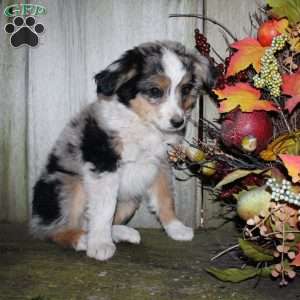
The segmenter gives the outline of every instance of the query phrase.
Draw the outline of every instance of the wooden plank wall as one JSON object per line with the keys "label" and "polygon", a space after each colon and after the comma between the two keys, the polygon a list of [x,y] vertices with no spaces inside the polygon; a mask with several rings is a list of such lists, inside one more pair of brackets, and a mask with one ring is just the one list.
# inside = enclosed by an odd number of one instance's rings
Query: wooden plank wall
{"label": "wooden plank wall", "polygon": [[0,1],[0,9],[1,13],[0,18],[0,220],[24,221],[27,216],[27,152],[26,138],[27,118],[27,109],[26,105],[27,97],[28,78],[26,76],[28,65],[28,49],[24,47],[12,50],[9,44],[9,36],[5,33],[3,29],[8,20],[7,18],[3,16],[3,11],[6,6],[12,3],[12,1]]}
{"label": "wooden plank wall", "polygon": [[[253,1],[245,0],[205,0],[204,4],[206,16],[214,19],[223,24],[239,39],[248,36],[249,34],[250,23],[249,14],[256,11],[260,4],[265,2],[262,0]],[[220,210],[220,206],[218,202],[209,199],[209,194],[205,190],[203,194],[204,202],[204,213],[206,226],[210,227],[219,226],[225,220],[219,218]],[[205,22],[204,31],[210,43],[222,57],[226,57],[226,53],[227,46],[221,32],[219,27],[209,22]],[[218,118],[218,113],[214,104],[205,96],[204,103],[204,116],[210,120],[214,120]],[[232,41],[229,37],[229,41],[232,42]]]}
{"label": "wooden plank wall", "polygon": [[[37,19],[45,25],[46,31],[41,37],[39,46],[35,48],[22,47],[15,49],[9,45],[9,36],[0,29],[0,221],[25,221],[28,215],[32,193],[32,186],[39,175],[48,153],[58,135],[67,121],[86,104],[95,100],[95,87],[92,76],[116,59],[127,49],[146,41],[165,39],[178,40],[190,48],[194,47],[193,30],[197,27],[202,28],[202,22],[192,18],[167,19],[170,13],[203,13],[222,22],[238,35],[242,37],[243,23],[246,27],[249,10],[253,10],[256,5],[255,1],[239,0],[170,0],[87,0],[55,0],[45,1],[30,1],[46,5],[48,14]],[[187,224],[194,226],[199,225],[199,212],[202,200],[194,180],[183,184],[178,182],[176,204],[179,217]],[[133,226],[148,227],[159,226],[155,219],[143,206],[132,221]],[[217,28],[205,22],[205,29],[214,46],[222,54],[225,48]],[[0,0],[0,28],[8,21],[2,12],[6,6],[14,1]],[[214,219],[215,205],[205,200],[205,212],[208,220]],[[207,98],[205,100],[204,113],[211,118],[215,113],[215,109]],[[196,135],[195,129],[191,127],[188,132],[189,137]]]}

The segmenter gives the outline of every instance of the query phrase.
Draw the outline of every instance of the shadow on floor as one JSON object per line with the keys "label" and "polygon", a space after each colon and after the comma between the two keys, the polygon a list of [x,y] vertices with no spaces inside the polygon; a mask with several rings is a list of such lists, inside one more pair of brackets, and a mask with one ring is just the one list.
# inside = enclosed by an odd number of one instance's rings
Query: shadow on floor
{"label": "shadow on floor", "polygon": [[[53,244],[31,239],[26,232],[26,226],[2,224],[0,228],[0,299],[61,300],[112,300],[116,299],[129,300],[139,299],[144,300],[152,299],[159,300],[179,299],[234,300],[274,300],[278,299],[291,300],[300,299],[300,291],[299,280],[290,284],[287,288],[278,288],[278,282],[274,282],[269,279],[253,280],[238,284],[227,284],[216,280],[205,272],[204,268],[210,265],[209,259],[217,252],[235,243],[237,234],[230,228],[224,227],[218,230],[198,231],[193,242],[184,243],[172,241],[160,230],[141,230],[142,245],[119,244],[117,254],[108,262],[100,262],[86,257],[84,253],[80,253],[67,249],[62,249]],[[217,264],[230,266],[235,265],[242,265],[235,251],[218,260]]]}

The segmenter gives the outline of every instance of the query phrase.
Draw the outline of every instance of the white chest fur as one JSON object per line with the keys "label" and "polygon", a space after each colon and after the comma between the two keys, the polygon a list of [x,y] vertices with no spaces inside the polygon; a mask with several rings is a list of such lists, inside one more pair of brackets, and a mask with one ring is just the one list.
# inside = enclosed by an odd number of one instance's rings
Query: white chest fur
{"label": "white chest fur", "polygon": [[120,166],[118,171],[119,175],[119,192],[120,198],[127,200],[138,197],[144,194],[151,185],[157,174],[162,161],[166,159],[167,150],[167,146],[164,135],[156,128],[145,124],[131,111],[116,101],[105,102],[100,103],[101,106],[99,118],[102,126],[109,130],[116,132],[121,141],[122,145],[121,159]]}
{"label": "white chest fur", "polygon": [[166,158],[166,146],[161,139],[148,133],[147,135],[132,143],[125,143],[122,157],[121,168],[119,169],[120,175],[120,198],[124,198],[126,200],[143,195],[152,184],[157,174],[162,161]]}

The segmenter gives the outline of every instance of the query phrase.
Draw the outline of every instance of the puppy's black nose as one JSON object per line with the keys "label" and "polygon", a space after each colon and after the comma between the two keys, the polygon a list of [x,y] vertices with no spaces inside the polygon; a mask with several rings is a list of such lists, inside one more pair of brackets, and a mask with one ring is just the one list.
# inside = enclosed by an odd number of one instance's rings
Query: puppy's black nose
{"label": "puppy's black nose", "polygon": [[182,126],[184,122],[184,119],[178,115],[176,116],[173,117],[173,119],[172,117],[170,121],[172,125],[174,128],[178,128]]}

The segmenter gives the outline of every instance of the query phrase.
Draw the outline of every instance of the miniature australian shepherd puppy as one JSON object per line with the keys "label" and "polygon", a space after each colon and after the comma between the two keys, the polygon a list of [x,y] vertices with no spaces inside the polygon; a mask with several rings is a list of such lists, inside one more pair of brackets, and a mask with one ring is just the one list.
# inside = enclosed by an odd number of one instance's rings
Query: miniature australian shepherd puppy
{"label": "miniature australian shepherd puppy", "polygon": [[173,42],[157,42],[143,44],[128,51],[119,59],[95,76],[97,87],[98,100],[88,106],[70,121],[61,134],[49,156],[47,164],[35,186],[32,207],[31,231],[36,237],[46,238],[65,246],[70,246],[79,251],[86,251],[87,255],[98,260],[106,260],[112,257],[116,249],[115,243],[122,241],[138,244],[141,236],[138,231],[123,224],[134,214],[144,196],[148,199],[150,208],[155,213],[169,237],[181,241],[188,241],[193,239],[193,230],[178,220],[175,213],[172,186],[173,176],[167,161],[167,148],[169,144],[179,143],[183,137],[184,129],[193,107],[200,93],[210,88],[213,82],[213,71],[207,59],[198,54],[189,52],[181,44]]}

